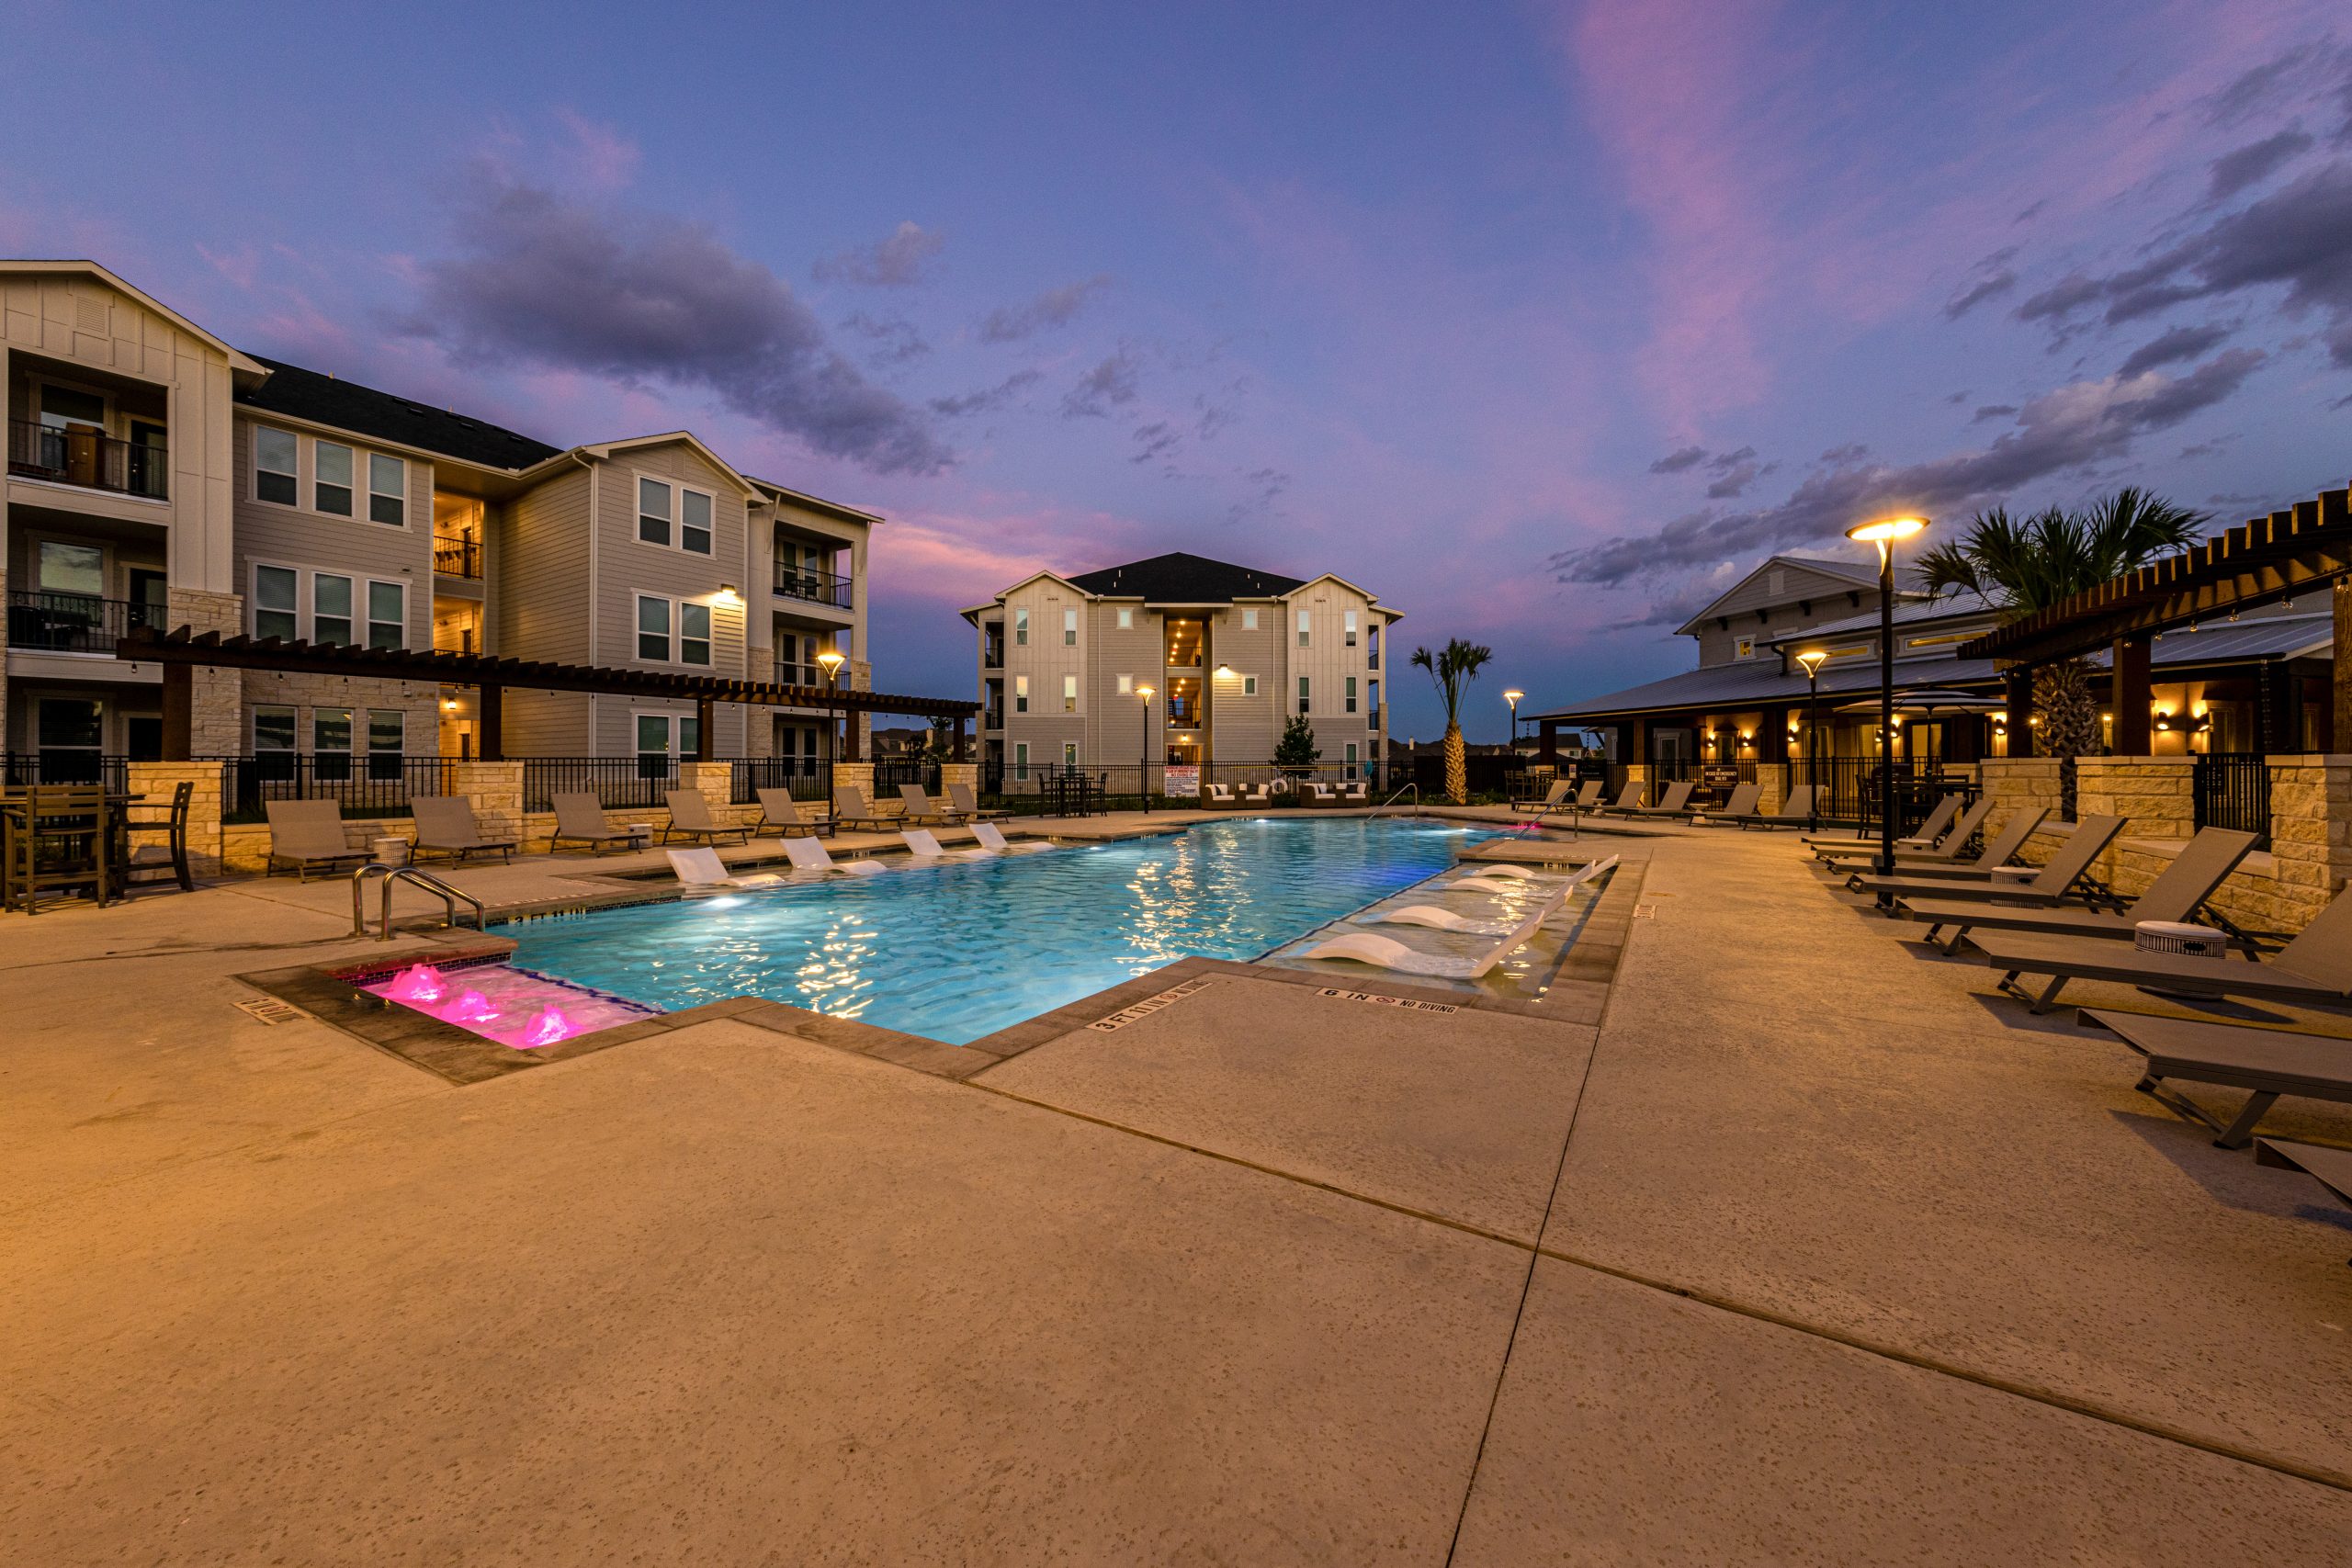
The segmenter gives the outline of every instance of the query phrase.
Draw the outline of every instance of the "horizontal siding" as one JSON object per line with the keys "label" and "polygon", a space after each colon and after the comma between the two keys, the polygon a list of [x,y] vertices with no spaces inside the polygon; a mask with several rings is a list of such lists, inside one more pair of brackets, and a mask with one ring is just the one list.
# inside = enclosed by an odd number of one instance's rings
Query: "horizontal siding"
{"label": "horizontal siding", "polygon": [[[591,660],[586,608],[589,597],[590,473],[574,467],[495,509],[487,522],[496,539],[490,553],[495,568],[492,585],[497,654],[542,661],[584,663]],[[583,715],[579,741],[587,739]]]}
{"label": "horizontal siding", "polygon": [[[744,670],[746,605],[768,601],[769,583],[744,583],[748,506],[742,494],[691,445],[679,443],[626,450],[596,465],[596,661],[613,666],[636,665],[636,595],[640,592],[708,601],[723,583],[734,583],[740,591],[737,604],[713,604],[713,673],[741,676]],[[713,554],[707,558],[637,540],[638,481],[640,476],[702,489],[713,496]],[[674,540],[678,508],[673,492],[672,526]]]}
{"label": "horizontal siding", "polygon": [[[363,515],[346,518],[253,499],[253,429],[266,422],[237,418],[232,450],[235,592],[250,595],[253,565],[259,561],[405,583],[406,643],[413,648],[431,647],[431,464],[405,458],[406,526],[397,528],[367,521]],[[297,431],[299,458],[298,500],[310,501],[313,476],[312,440]],[[368,448],[356,447],[354,512],[365,513]]]}

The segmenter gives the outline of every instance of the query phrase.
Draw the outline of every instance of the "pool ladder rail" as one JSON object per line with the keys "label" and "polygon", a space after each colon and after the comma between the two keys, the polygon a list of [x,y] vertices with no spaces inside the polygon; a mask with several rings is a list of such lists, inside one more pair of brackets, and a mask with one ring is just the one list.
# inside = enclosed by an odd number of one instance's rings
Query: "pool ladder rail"
{"label": "pool ladder rail", "polygon": [[1368,813],[1366,820],[1375,818],[1404,795],[1410,794],[1414,799],[1416,809],[1419,809],[1421,802],[1418,783],[1414,782],[1399,788]]}
{"label": "pool ladder rail", "polygon": [[444,926],[458,929],[457,907],[460,902],[472,908],[476,931],[486,931],[485,908],[479,898],[413,865],[397,866],[373,861],[354,870],[351,878],[354,925],[351,934],[354,938],[368,935],[364,914],[364,892],[368,880],[381,878],[378,942],[391,941],[391,900],[394,885],[405,882],[442,899],[445,907]]}

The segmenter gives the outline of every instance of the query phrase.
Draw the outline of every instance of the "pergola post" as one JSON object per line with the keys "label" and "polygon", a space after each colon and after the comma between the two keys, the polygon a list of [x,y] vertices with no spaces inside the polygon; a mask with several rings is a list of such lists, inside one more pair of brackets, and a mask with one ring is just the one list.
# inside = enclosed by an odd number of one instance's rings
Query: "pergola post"
{"label": "pergola post", "polygon": [[2301,750],[2300,727],[2301,713],[2300,677],[2287,660],[2272,660],[2258,666],[2256,677],[2256,749],[2264,755],[2291,754]]}
{"label": "pergola post", "polygon": [[[2110,750],[2113,755],[2138,757],[2151,755],[2151,638],[2143,635],[2116,638],[2112,646],[2112,736]],[[2339,626],[2344,614],[2339,594]],[[2340,683],[2337,701],[2344,701]]]}
{"label": "pergola post", "polygon": [[2331,712],[2334,718],[2330,745],[2344,745],[2346,737],[2352,737],[2352,576],[2338,576],[2333,581],[2332,594],[2334,644]]}
{"label": "pergola post", "polygon": [[2016,664],[2007,669],[2003,674],[2007,721],[2007,756],[2013,759],[2031,758],[2036,750],[2032,722],[2034,671],[2030,665]]}
{"label": "pergola post", "polygon": [[1546,719],[1540,722],[1538,760],[1541,764],[1556,768],[1558,761],[1558,734],[1556,721]]}
{"label": "pergola post", "polygon": [[503,733],[503,684],[485,682],[478,687],[477,754],[480,761],[486,762],[504,762]]}
{"label": "pergola post", "polygon": [[967,740],[965,719],[960,716],[952,719],[952,760],[957,763],[964,763],[967,758]]}
{"label": "pergola post", "polygon": [[162,667],[161,708],[161,761],[185,762],[191,760],[194,675],[193,665],[166,661]]}
{"label": "pergola post", "polygon": [[695,761],[707,762],[715,760],[715,701],[707,696],[696,699],[697,740]]}

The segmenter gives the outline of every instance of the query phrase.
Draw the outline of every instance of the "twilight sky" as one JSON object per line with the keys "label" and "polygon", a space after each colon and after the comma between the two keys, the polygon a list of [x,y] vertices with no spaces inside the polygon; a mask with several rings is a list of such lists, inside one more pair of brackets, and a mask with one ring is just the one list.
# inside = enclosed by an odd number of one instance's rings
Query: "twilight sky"
{"label": "twilight sky", "polygon": [[[2146,483],[2232,524],[2352,476],[2352,30],[2339,4],[1989,3],[1955,6],[1649,3],[1286,6],[204,6],[0,2],[9,38],[84,39],[104,76],[24,47],[0,53],[0,90],[20,153],[0,164],[0,254],[92,256],[243,347],[481,415],[560,445],[689,426],[749,471],[878,511],[871,650],[885,689],[968,693],[973,644],[955,611],[1043,565],[1071,572],[1179,547],[1294,573],[1336,570],[1406,611],[1401,645],[1472,636],[1498,652],[1466,716],[1473,739],[1499,739],[1507,684],[1542,706],[1687,667],[1679,620],[1771,549],[1846,554],[1845,524],[1897,502],[1956,525],[1978,505],[2072,503],[2124,482]],[[1425,682],[1399,675],[1396,731],[1431,737],[1442,720]]]}

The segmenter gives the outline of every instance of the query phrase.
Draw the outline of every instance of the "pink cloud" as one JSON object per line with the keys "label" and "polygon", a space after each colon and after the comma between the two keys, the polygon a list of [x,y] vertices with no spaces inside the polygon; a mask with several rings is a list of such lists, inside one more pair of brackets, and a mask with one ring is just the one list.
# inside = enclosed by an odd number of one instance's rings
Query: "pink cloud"
{"label": "pink cloud", "polygon": [[590,119],[571,108],[558,107],[554,116],[571,140],[567,154],[582,182],[602,192],[616,191],[632,184],[642,157],[641,148],[632,140],[613,127]]}

